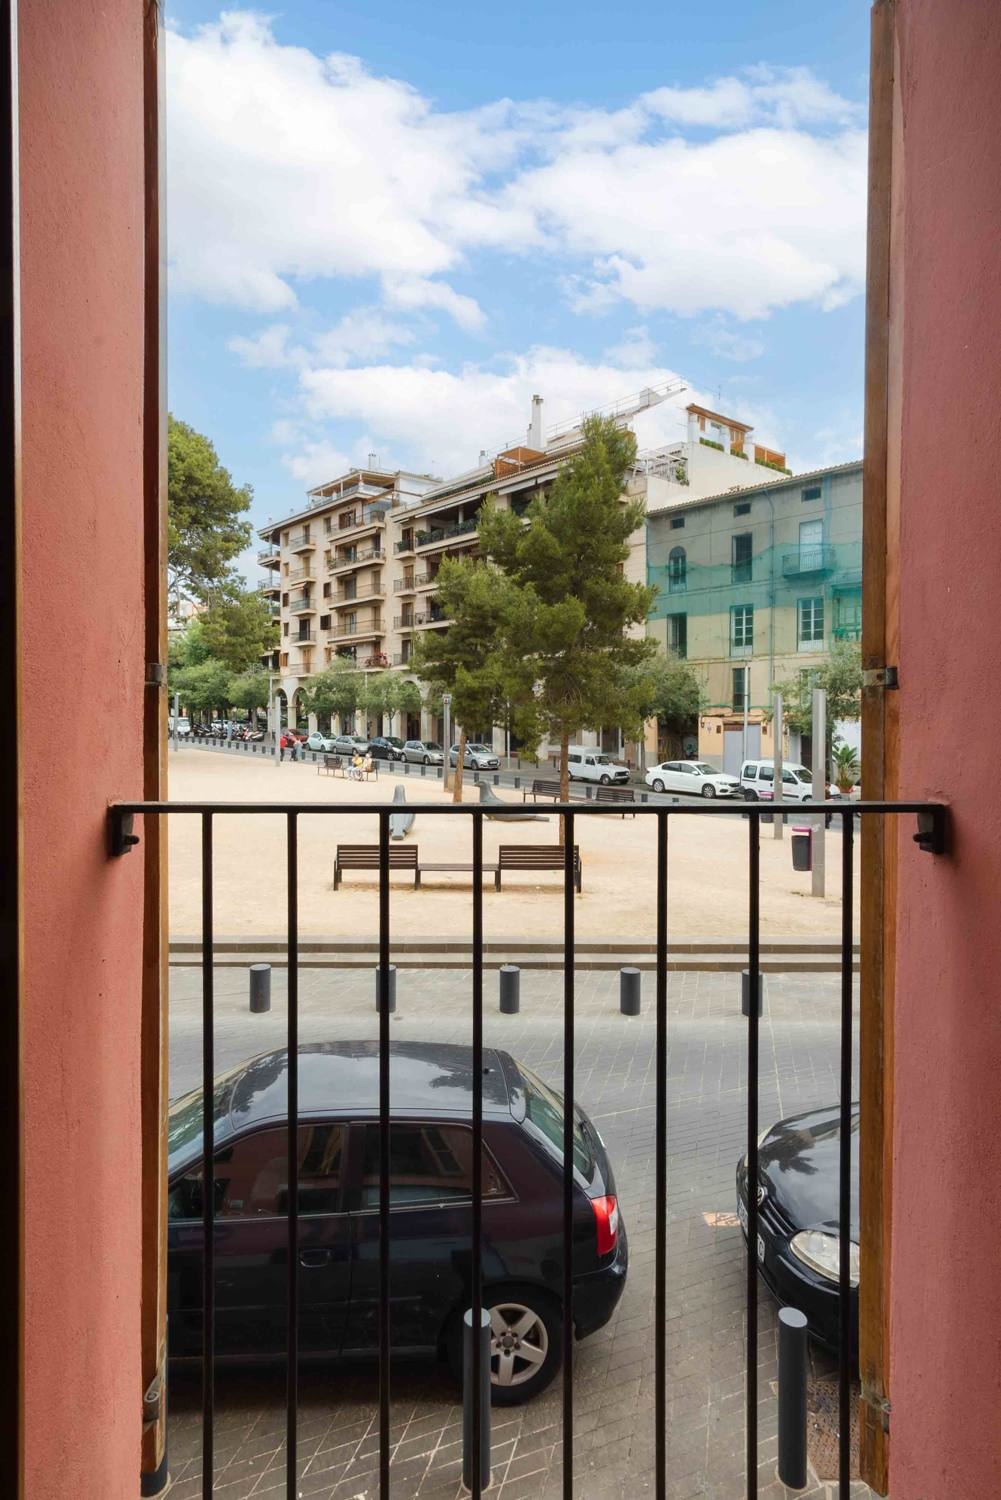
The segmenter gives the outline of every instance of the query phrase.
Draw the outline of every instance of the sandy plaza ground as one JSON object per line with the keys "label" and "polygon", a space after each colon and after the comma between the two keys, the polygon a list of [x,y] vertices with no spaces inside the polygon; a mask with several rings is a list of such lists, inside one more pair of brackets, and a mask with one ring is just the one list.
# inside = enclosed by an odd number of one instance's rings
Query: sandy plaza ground
{"label": "sandy plaza ground", "polygon": [[[395,786],[406,784],[408,801],[447,802],[437,780],[412,776],[360,783],[318,774],[316,766],[249,759],[191,748],[169,753],[170,800],[261,801],[337,804],[350,809],[344,815],[299,818],[299,924],[301,934],[372,938],[378,931],[377,877],[366,872],[348,873],[336,893],[331,884],[336,844],[377,842],[376,806],[391,800]],[[746,936],[748,821],[737,816],[674,817],[669,832],[669,939]],[[575,899],[579,940],[652,939],[655,929],[655,819],[611,815],[578,817],[575,829],[583,866],[583,894]],[[284,936],[286,921],[286,819],[277,814],[225,815],[214,820],[214,915],[216,936]],[[789,836],[778,842],[764,826],[760,842],[762,936],[836,938],[840,932],[841,834],[833,827],[827,835],[827,899],[811,898],[809,874],[793,872]],[[486,939],[557,938],[562,934],[561,876],[548,873],[512,873],[497,893],[489,876],[485,881],[484,922]],[[395,937],[467,937],[471,932],[471,882],[469,874],[433,874],[415,892],[411,876],[392,876],[391,927]],[[181,815],[170,817],[170,917],[173,936],[198,934],[201,921],[200,819]],[[471,828],[465,819],[418,816],[407,842],[419,846],[421,860],[440,862],[471,860]],[[547,822],[484,823],[484,859],[491,862],[500,843],[556,842],[558,821],[550,813]],[[521,793],[504,786],[497,794],[522,809]],[[467,784],[466,798],[477,798],[476,788]]]}

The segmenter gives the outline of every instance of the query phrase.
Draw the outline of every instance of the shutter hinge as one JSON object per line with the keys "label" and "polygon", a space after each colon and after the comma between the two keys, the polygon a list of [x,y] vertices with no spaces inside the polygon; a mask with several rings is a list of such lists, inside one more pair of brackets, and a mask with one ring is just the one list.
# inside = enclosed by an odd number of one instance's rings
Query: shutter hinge
{"label": "shutter hinge", "polygon": [[873,1387],[863,1384],[861,1388],[861,1401],[877,1414],[883,1431],[888,1434],[890,1424],[891,1402]]}
{"label": "shutter hinge", "polygon": [[146,663],[145,685],[158,687],[163,685],[166,679],[164,666],[161,662]]}
{"label": "shutter hinge", "polygon": [[881,688],[885,690],[895,690],[899,688],[898,671],[896,667],[883,667],[864,670],[862,674],[862,684],[864,689],[875,688]]}

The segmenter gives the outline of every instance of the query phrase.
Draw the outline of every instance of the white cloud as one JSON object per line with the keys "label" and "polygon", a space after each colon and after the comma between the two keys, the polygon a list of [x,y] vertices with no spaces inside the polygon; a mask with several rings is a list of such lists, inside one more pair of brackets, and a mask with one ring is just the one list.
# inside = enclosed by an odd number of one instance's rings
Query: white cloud
{"label": "white cloud", "polygon": [[716,319],[693,335],[693,341],[707,346],[717,357],[739,363],[751,361],[760,357],[765,351],[766,345],[763,339],[757,336],[736,330],[720,319]]}
{"label": "white cloud", "polygon": [[239,357],[242,363],[250,368],[278,368],[287,367],[301,362],[304,352],[289,346],[290,328],[284,324],[269,325],[254,337],[236,336],[230,339],[227,344],[228,349]]}
{"label": "white cloud", "polygon": [[866,154],[861,107],[841,98],[807,69],[756,68],[694,88],[658,88],[615,110],[498,99],[469,112],[445,112],[401,80],[373,76],[358,59],[336,54],[324,57],[280,42],[269,19],[234,10],[189,35],[171,31],[167,50],[168,174],[172,288],[272,315],[288,315],[318,278],[367,277],[380,282],[387,305],[401,313],[443,311],[465,331],[478,331],[485,318],[479,301],[444,279],[461,270],[467,279],[481,249],[533,257],[534,269],[548,265],[578,310],[596,312],[625,301],[640,310],[755,318],[800,301],[829,309],[858,294],[863,282]]}

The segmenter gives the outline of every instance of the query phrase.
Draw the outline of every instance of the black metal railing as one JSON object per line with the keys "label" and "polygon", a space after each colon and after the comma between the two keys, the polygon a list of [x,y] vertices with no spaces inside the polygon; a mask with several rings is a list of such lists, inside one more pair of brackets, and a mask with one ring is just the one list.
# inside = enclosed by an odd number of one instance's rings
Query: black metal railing
{"label": "black metal railing", "polygon": [[[203,1143],[214,1142],[214,826],[220,817],[283,815],[286,823],[288,1104],[287,1115],[286,1496],[298,1496],[299,1266],[299,818],[309,816],[358,817],[357,803],[195,802],[126,802],[109,808],[110,854],[125,855],[139,840],[135,818],[193,814],[201,820],[201,914]],[[947,807],[923,802],[799,803],[789,817],[840,819],[842,831],[841,896],[839,1252],[839,1500],[849,1500],[851,1485],[851,1167],[853,1059],[854,851],[856,818],[916,816],[915,844],[932,855],[946,852]],[[670,1458],[667,1421],[667,1203],[669,835],[671,821],[681,817],[734,816],[734,807],[718,802],[656,804],[638,801],[630,811],[656,820],[655,1063],[654,1423],[655,1439],[654,1496],[667,1500]],[[563,1017],[562,1320],[564,1357],[562,1379],[562,1500],[574,1500],[573,1240],[576,962],[575,824],[583,816],[608,816],[607,804],[574,802],[548,808],[563,818]],[[391,1500],[390,986],[391,982],[390,821],[393,803],[372,806],[378,820],[379,1274],[379,1500]],[[479,1327],[483,1300],[483,1004],[484,1000],[483,823],[490,806],[416,802],[407,809],[422,817],[461,817],[472,821],[471,1041],[472,1207],[468,1296],[474,1329]],[[745,1410],[745,1500],[758,1500],[758,1265],[759,1011],[754,1002],[747,1004]],[[203,1235],[202,1495],[211,1500],[215,1475],[215,1280],[216,1220],[213,1152],[204,1150],[202,1215]],[[748,995],[757,997],[761,978],[759,826],[777,810],[759,801],[739,809],[747,819],[748,919]],[[471,1495],[481,1500],[480,1341],[473,1339]]]}

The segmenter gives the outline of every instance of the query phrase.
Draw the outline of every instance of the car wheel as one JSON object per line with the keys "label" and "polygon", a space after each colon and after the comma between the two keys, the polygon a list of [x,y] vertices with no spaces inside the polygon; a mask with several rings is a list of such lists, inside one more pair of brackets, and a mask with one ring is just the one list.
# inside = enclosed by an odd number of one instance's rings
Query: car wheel
{"label": "car wheel", "polygon": [[609,785],[611,778],[607,774],[603,774],[600,778],[600,784],[605,786]]}
{"label": "car wheel", "polygon": [[750,802],[755,802],[759,800],[758,794],[752,789],[745,789],[744,794],[744,799]]}
{"label": "car wheel", "polygon": [[657,793],[665,793],[665,783],[659,778],[654,780],[653,784],[653,788]]}
{"label": "car wheel", "polygon": [[716,796],[716,791],[712,784],[707,784],[702,789],[701,794],[703,798],[710,800]]}
{"label": "car wheel", "polygon": [[[554,1380],[562,1364],[562,1321],[558,1304],[543,1293],[527,1286],[484,1291],[484,1306],[489,1310],[491,1326],[490,1362],[491,1366],[491,1402],[497,1406],[514,1406],[531,1400]],[[462,1381],[462,1316],[457,1313],[449,1329],[447,1353],[456,1380]]]}
{"label": "car wheel", "polygon": [[432,764],[431,755],[424,755],[424,764],[429,767]]}

